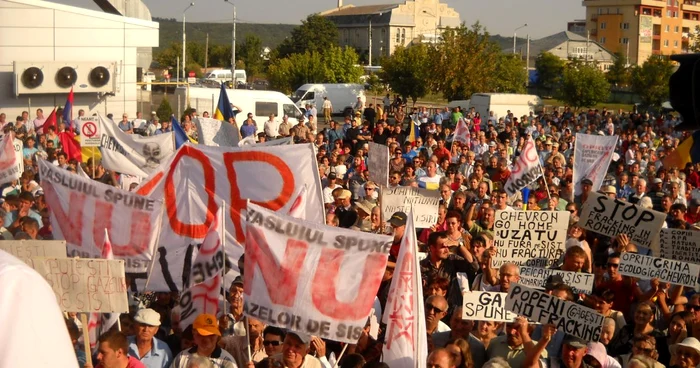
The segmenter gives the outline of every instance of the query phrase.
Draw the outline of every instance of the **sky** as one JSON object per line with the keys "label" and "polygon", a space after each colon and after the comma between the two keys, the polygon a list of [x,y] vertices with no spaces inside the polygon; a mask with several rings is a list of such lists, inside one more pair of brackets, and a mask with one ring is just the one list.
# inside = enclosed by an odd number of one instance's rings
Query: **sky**
{"label": "sky", "polygon": [[[523,37],[528,34],[535,39],[551,35],[566,29],[567,21],[585,18],[585,10],[580,0],[505,0],[495,1],[453,0],[440,0],[459,12],[462,21],[469,25],[479,20],[491,34],[499,34],[511,38],[514,30],[527,22],[527,27],[519,30],[517,35]],[[337,0],[230,0],[236,4],[238,21],[249,23],[273,23],[298,24],[310,14],[337,7]],[[230,22],[232,15],[232,6],[223,0],[195,0],[195,6],[187,12],[187,21],[200,22]],[[143,0],[155,17],[182,19],[182,13],[192,0]],[[399,3],[404,2],[399,0],[344,0],[345,5],[352,4],[357,6],[378,4]],[[50,0],[55,2],[92,9],[100,9],[90,0]]]}

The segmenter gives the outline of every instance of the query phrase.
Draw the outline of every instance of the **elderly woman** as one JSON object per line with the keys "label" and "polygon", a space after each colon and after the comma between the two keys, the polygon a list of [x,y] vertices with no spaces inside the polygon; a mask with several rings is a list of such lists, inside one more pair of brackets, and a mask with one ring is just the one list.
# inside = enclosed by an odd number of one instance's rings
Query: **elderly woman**
{"label": "elderly woman", "polygon": [[681,343],[674,344],[671,348],[671,367],[686,368],[694,368],[700,365],[700,341],[693,337],[689,337],[684,339]]}
{"label": "elderly woman", "polygon": [[658,360],[661,364],[668,365],[670,356],[665,334],[654,327],[654,321],[656,313],[656,305],[648,301],[645,301],[638,304],[634,313],[633,324],[624,326],[613,340],[609,346],[609,350],[612,356],[625,354],[634,348],[635,344],[634,337],[640,335],[649,335],[655,339],[655,347],[658,354]]}

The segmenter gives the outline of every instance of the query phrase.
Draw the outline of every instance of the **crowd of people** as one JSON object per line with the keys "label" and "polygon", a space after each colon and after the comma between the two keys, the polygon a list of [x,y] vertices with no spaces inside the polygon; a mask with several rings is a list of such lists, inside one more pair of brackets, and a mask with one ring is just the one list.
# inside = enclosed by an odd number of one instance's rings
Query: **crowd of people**
{"label": "crowd of people", "polygon": [[[384,186],[369,180],[367,161],[369,141],[387,146],[390,153],[388,188],[410,185],[440,192],[438,220],[431,228],[417,229],[420,250],[426,255],[420,264],[429,354],[427,368],[518,367],[621,367],[626,368],[695,367],[700,364],[700,296],[691,288],[619,275],[620,254],[639,250],[625,233],[611,238],[585,230],[577,222],[583,205],[592,191],[668,214],[665,227],[694,229],[700,220],[700,164],[666,168],[662,162],[686,136],[672,129],[680,122],[675,115],[600,110],[574,111],[568,108],[538,111],[519,117],[507,111],[495,111],[483,117],[473,110],[409,108],[386,97],[382,103],[355,106],[355,113],[327,123],[323,130],[311,112],[294,126],[272,115],[263,132],[242,128],[252,123],[231,121],[242,135],[256,135],[260,140],[293,137],[296,143],[312,143],[316,149],[327,225],[394,236],[388,265],[376,298],[383,309],[394,274],[395,263],[406,228],[407,215],[400,211],[385,219],[378,202]],[[260,321],[243,317],[243,283],[239,277],[226,291],[228,310],[218,316],[201,314],[191,326],[181,327],[177,293],[149,293],[132,297],[134,311],[120,316],[121,331],[110,330],[99,337],[96,367],[333,367],[343,348],[341,343],[265,325]],[[564,271],[593,273],[595,290],[589,295],[576,293],[558,275],[548,278],[545,289],[551,295],[590,307],[605,317],[600,341],[585,341],[557,330],[552,325],[536,325],[521,317],[506,323],[462,319],[462,291],[456,273],[466,272],[471,291],[507,292],[520,278],[518,265],[507,263],[495,270],[490,264],[495,255],[494,224],[496,211],[568,211],[571,217],[564,256],[554,266]],[[83,163],[68,159],[55,135],[79,123],[59,120],[57,126],[44,129],[45,118],[40,108],[32,120],[26,111],[12,123],[0,112],[0,124],[24,143],[25,170],[20,180],[4,186],[1,191],[3,225],[0,234],[4,239],[52,239],[49,211],[43,198],[36,162],[39,156],[73,172],[82,170],[96,180],[128,190],[135,188],[132,178],[104,169],[97,160]],[[581,180],[582,193],[575,196],[573,177],[574,147],[577,133],[619,136],[615,157],[601,188],[594,188],[591,179]],[[529,197],[507,195],[504,186],[527,139],[534,139],[544,174],[530,185]],[[349,345],[338,363],[340,367],[387,367],[380,361],[384,335],[383,325],[377,338],[370,337],[369,326],[355,344]],[[172,130],[166,121],[159,122],[155,114],[136,128],[125,113],[119,125],[124,132],[149,135]],[[65,318],[80,364],[84,367],[86,353],[78,341],[83,325],[74,313]],[[463,119],[470,133],[465,145],[453,141],[454,126]],[[195,112],[179,119],[186,133],[196,139]],[[420,134],[411,134],[413,124]]]}

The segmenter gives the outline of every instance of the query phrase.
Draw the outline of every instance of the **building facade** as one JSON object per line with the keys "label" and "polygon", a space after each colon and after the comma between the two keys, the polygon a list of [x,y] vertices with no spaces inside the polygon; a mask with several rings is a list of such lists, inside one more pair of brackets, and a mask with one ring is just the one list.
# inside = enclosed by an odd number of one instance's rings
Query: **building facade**
{"label": "building facade", "polygon": [[586,26],[591,38],[596,40],[608,50],[628,55],[628,59],[631,64],[641,64],[652,55],[668,55],[688,52],[691,40],[691,36],[700,24],[700,1],[694,0],[584,0],[583,4],[586,8]]}
{"label": "building facade", "polygon": [[454,28],[460,26],[460,16],[456,11],[438,0],[408,0],[401,4],[390,4],[363,6],[343,5],[340,0],[337,8],[319,14],[326,17],[338,26],[340,45],[356,48],[361,54],[366,53],[368,58],[371,53],[372,64],[377,65],[380,57],[392,55],[397,46],[406,46],[418,42],[434,42],[438,40],[444,29],[448,27]]}
{"label": "building facade", "polygon": [[[556,56],[565,61],[578,60],[596,64],[602,71],[607,71],[614,62],[615,56],[596,41],[592,40],[570,31],[564,31],[539,39],[530,41],[529,56],[529,66],[534,69],[537,56],[544,52],[548,52]],[[517,45],[516,51],[524,58],[527,57],[527,44],[522,42]],[[508,52],[510,49],[504,51]]]}

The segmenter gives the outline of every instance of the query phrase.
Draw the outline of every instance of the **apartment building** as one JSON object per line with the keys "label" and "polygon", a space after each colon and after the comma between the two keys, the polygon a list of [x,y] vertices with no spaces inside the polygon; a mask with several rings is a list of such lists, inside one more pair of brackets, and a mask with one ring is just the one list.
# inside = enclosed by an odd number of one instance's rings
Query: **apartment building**
{"label": "apartment building", "polygon": [[668,55],[688,52],[692,35],[700,24],[700,0],[584,0],[582,5],[586,7],[586,32],[591,38],[612,52],[620,52],[627,56],[630,64],[640,64],[647,60],[651,55]]}

